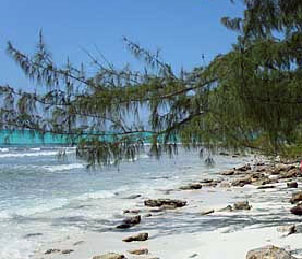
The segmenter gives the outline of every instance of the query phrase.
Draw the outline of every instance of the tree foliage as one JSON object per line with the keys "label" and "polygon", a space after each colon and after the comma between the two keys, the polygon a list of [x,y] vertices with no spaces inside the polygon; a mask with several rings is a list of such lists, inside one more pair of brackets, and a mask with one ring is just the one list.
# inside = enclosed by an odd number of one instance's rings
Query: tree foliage
{"label": "tree foliage", "polygon": [[144,61],[146,68],[142,71],[134,71],[128,66],[118,70],[100,54],[94,55],[87,53],[97,71],[93,74],[88,74],[83,64],[78,68],[73,66],[69,60],[61,67],[56,64],[46,46],[41,32],[34,56],[26,55],[8,42],[7,52],[16,62],[27,76],[39,86],[35,91],[29,92],[9,86],[0,86],[1,109],[0,114],[0,126],[12,129],[32,129],[42,134],[46,132],[69,135],[71,141],[77,144],[77,155],[87,160],[92,164],[117,164],[120,160],[125,158],[133,160],[138,153],[143,152],[146,141],[151,143],[150,153],[159,156],[163,152],[176,153],[179,144],[187,148],[207,149],[213,151],[217,148],[238,149],[252,148],[267,154],[278,154],[290,156],[300,155],[301,138],[301,115],[302,96],[301,92],[302,72],[302,2],[295,0],[244,0],[245,9],[242,17],[224,17],[220,20],[226,27],[238,33],[238,40],[227,54],[218,56],[205,67],[198,67],[189,72],[182,71],[176,74],[170,65],[160,58],[159,52],[154,53],[127,39],[123,40],[135,57]]}

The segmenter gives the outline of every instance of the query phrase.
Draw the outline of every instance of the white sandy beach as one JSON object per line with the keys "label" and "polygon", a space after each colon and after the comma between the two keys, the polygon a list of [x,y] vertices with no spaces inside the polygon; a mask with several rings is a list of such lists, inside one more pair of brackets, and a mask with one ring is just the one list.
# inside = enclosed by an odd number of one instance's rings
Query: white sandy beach
{"label": "white sandy beach", "polygon": [[[248,185],[241,187],[222,188],[205,187],[200,190],[172,191],[158,190],[153,197],[142,197],[135,199],[135,207],[121,207],[121,212],[126,209],[137,209],[142,210],[142,223],[130,229],[118,231],[114,228],[110,231],[105,232],[89,231],[79,231],[78,234],[66,235],[59,240],[42,244],[36,251],[35,259],[47,258],[58,259],[64,258],[77,259],[90,259],[94,256],[106,254],[112,252],[125,255],[126,258],[150,258],[173,259],[198,258],[207,259],[237,259],[244,258],[249,250],[271,244],[293,251],[293,255],[302,259],[302,234],[294,234],[287,236],[283,233],[277,231],[278,227],[290,224],[299,224],[302,218],[290,214],[289,210],[292,206],[289,201],[293,190],[287,188],[286,182],[277,184],[275,189],[258,189],[254,186]],[[144,207],[143,202],[147,198],[167,198],[187,201],[188,205],[173,211],[155,213],[150,217],[143,217],[151,208]],[[217,210],[238,201],[249,201],[252,206],[251,211],[227,212],[217,212]],[[149,233],[149,240],[142,242],[125,243],[121,240],[131,234],[145,232]],[[72,253],[68,255],[55,254],[45,255],[45,251],[50,248],[59,249],[74,249]],[[127,250],[147,247],[150,255],[136,256],[130,255]],[[202,216],[202,212],[215,209],[215,213]]]}

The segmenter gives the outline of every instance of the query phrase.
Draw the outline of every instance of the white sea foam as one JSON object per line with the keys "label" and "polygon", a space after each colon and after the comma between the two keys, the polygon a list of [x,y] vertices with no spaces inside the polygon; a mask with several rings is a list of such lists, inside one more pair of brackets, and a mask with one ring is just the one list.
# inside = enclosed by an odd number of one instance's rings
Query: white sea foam
{"label": "white sea foam", "polygon": [[[47,156],[57,156],[58,154],[57,150],[56,152],[40,152],[22,153],[14,153],[0,154],[0,158],[8,158],[25,157],[30,157]],[[74,153],[74,151],[66,151],[65,154],[70,154]]]}
{"label": "white sea foam", "polygon": [[88,192],[78,197],[77,200],[86,201],[84,200],[95,199],[100,199],[111,198],[115,196],[118,191],[119,190],[114,191],[103,190],[99,191],[93,192]]}
{"label": "white sea foam", "polygon": [[0,152],[9,152],[9,148],[0,148]]}
{"label": "white sea foam", "polygon": [[82,169],[84,168],[84,164],[80,163],[73,163],[71,164],[67,164],[52,166],[44,166],[41,168],[45,169],[50,172],[56,172],[65,171],[69,171],[75,169]]}

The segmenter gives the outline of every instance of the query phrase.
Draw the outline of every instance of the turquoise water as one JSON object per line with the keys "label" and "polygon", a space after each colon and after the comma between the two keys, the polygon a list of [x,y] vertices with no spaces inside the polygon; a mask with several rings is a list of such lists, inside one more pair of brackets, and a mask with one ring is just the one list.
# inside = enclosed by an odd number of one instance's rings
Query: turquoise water
{"label": "turquoise water", "polygon": [[53,145],[58,144],[72,144],[72,142],[68,136],[60,134],[53,134],[49,133],[41,134],[37,132],[30,130],[12,130],[14,131],[8,130],[1,130],[0,133],[0,145],[4,146],[5,145],[23,145],[21,146],[30,145],[51,144]]}
{"label": "turquoise water", "polygon": [[[79,137],[72,136],[65,134],[58,134],[46,133],[42,134],[36,131],[32,130],[0,130],[0,146],[13,145],[23,146],[32,145],[72,145],[77,143],[83,138],[85,139],[96,136],[85,134]],[[143,133],[145,134],[135,134],[136,139],[144,139],[144,142],[150,143],[152,138],[152,134]],[[101,136],[100,134],[99,139],[101,140],[112,141],[114,134],[109,132],[107,135]],[[163,139],[159,138],[159,142]]]}
{"label": "turquoise water", "polygon": [[[144,198],[151,198],[162,194],[161,190],[176,188],[184,181],[191,182],[202,177],[207,177],[212,174],[218,169],[224,169],[235,166],[240,162],[223,157],[217,159],[216,168],[208,169],[200,158],[199,154],[180,151],[179,156],[169,159],[163,157],[160,161],[143,154],[135,163],[123,162],[119,168],[110,168],[93,171],[86,170],[85,162],[75,159],[75,149],[71,147],[65,148],[67,156],[63,161],[57,158],[58,151],[65,147],[23,147],[0,147],[0,227],[1,231],[0,242],[0,259],[30,259],[34,250],[41,244],[47,244],[53,241],[80,231],[105,231],[120,222],[123,209],[134,208],[137,201],[126,197],[139,194]],[[28,139],[16,134],[14,141],[26,142],[39,141],[38,139]]]}

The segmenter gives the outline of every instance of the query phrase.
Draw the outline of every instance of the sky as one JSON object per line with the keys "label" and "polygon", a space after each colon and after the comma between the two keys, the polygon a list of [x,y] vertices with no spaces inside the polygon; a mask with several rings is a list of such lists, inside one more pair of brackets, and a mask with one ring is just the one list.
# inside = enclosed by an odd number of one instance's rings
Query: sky
{"label": "sky", "polygon": [[89,59],[83,49],[96,54],[96,48],[117,67],[121,67],[128,62],[133,63],[135,69],[140,66],[132,57],[122,40],[123,35],[153,51],[159,48],[163,59],[172,65],[176,71],[182,67],[189,71],[194,67],[203,65],[202,54],[207,62],[211,61],[216,55],[225,53],[231,49],[231,44],[235,42],[237,37],[235,33],[228,30],[220,24],[220,18],[224,16],[239,16],[242,12],[243,5],[230,3],[230,0],[150,0],[54,0],[1,0],[0,17],[0,85],[8,84],[14,87],[26,89],[32,85],[5,51],[7,42],[11,40],[17,48],[29,54],[34,51],[40,29],[42,29],[49,49],[58,64],[65,64],[68,56],[75,65],[83,62],[89,67]]}

